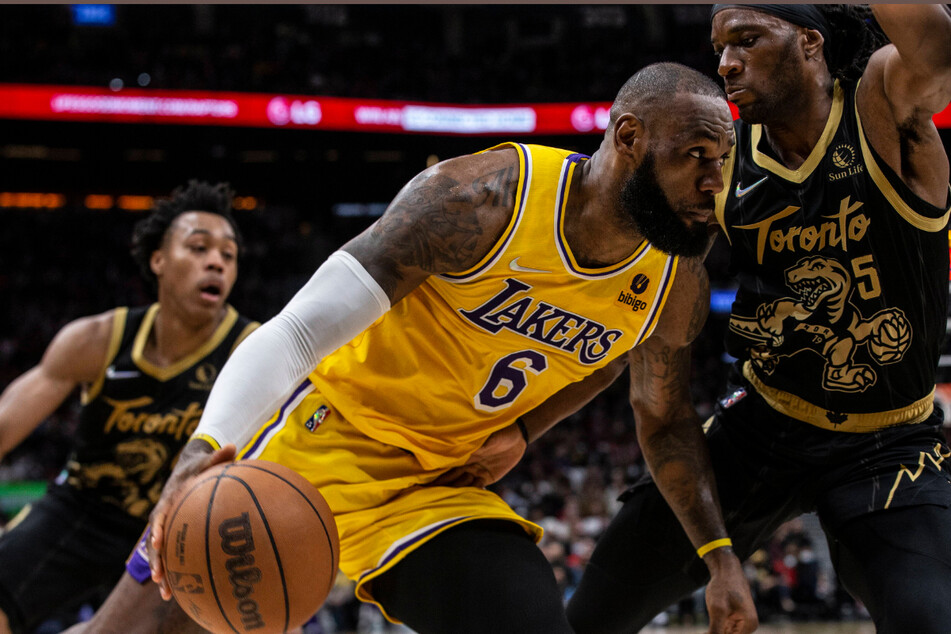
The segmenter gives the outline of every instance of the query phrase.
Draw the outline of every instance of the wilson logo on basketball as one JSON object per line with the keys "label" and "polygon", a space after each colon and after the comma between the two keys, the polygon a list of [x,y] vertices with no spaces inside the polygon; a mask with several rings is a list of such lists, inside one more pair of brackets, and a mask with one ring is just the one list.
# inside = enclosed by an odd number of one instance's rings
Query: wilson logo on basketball
{"label": "wilson logo on basketball", "polygon": [[221,538],[221,549],[229,557],[225,564],[228,571],[233,595],[238,601],[238,608],[245,631],[264,627],[265,623],[259,611],[257,602],[250,598],[256,584],[261,580],[262,574],[260,569],[254,565],[255,561],[253,553],[255,548],[251,525],[248,514],[243,512],[240,516],[224,520],[219,525],[218,531]]}

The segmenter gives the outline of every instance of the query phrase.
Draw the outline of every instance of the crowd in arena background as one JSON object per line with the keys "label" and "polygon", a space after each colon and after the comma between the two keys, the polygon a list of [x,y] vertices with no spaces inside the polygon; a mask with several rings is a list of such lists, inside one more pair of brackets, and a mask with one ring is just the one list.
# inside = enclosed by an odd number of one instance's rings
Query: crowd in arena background
{"label": "crowd in arena background", "polygon": [[[78,29],[71,24],[68,6],[4,6],[0,23],[0,58],[18,62],[4,65],[0,81],[104,86],[117,76],[129,87],[277,92],[464,103],[591,100],[606,101],[634,69],[659,59],[678,61],[709,72],[714,66],[708,40],[708,6],[665,6],[417,6],[408,20],[405,7],[346,5],[271,5],[263,23],[257,7],[237,5],[117,6],[120,28]],[[0,298],[0,388],[38,361],[52,336],[69,320],[120,305],[141,305],[152,301],[150,290],[138,276],[128,251],[134,212],[88,210],[73,204],[58,210],[0,209]],[[532,445],[518,467],[493,488],[514,508],[547,529],[542,547],[568,597],[594,544],[619,505],[616,496],[645,471],[623,376],[615,385]],[[318,222],[330,212],[268,204],[237,216],[247,243],[231,303],[241,312],[262,322],[276,313],[330,252],[350,236]],[[816,550],[818,535],[800,519],[788,524],[746,564],[763,620],[863,618],[864,612],[836,584],[831,569]],[[77,420],[79,403],[74,398],[0,464],[0,481],[51,481],[63,466]],[[725,318],[713,314],[694,347],[693,399],[702,416],[710,415],[727,376],[722,341]],[[313,631],[358,629],[361,615],[343,580]],[[707,261],[713,287],[730,287],[725,248],[714,249]],[[669,618],[686,622],[703,619],[703,599],[693,597],[670,609]],[[167,190],[199,174],[189,174],[161,186]],[[231,182],[239,193],[250,184]]]}
{"label": "crowd in arena background", "polygon": [[[100,312],[116,305],[140,305],[153,301],[149,287],[140,278],[128,253],[131,226],[140,215],[130,212],[102,212],[78,208],[55,210],[0,210],[5,230],[0,236],[0,247],[6,255],[0,264],[0,291],[10,309],[0,312],[0,384],[4,385],[38,361],[50,338],[64,323],[78,316]],[[567,599],[598,537],[618,508],[617,496],[645,470],[627,397],[626,374],[610,388],[531,445],[520,465],[493,487],[515,510],[543,526],[547,534],[540,546],[552,564]],[[274,315],[309,276],[313,260],[325,257],[349,236],[316,231],[299,211],[286,208],[263,208],[238,214],[247,247],[240,261],[239,278],[230,302],[241,312],[262,321]],[[862,610],[836,587],[829,568],[815,557],[804,563],[805,545],[818,537],[793,526],[776,536],[769,549],[754,554],[747,567],[766,621],[778,619],[862,617]],[[78,399],[71,399],[0,465],[0,482],[21,480],[50,481],[62,469],[79,415]],[[711,413],[725,377],[726,364],[722,355],[723,317],[712,317],[694,348],[694,403],[703,415]],[[311,624],[312,632],[388,627],[373,610],[361,609],[352,594],[352,585],[342,578],[322,615],[323,625]],[[671,608],[669,619],[700,622],[704,617],[703,599],[698,596]],[[712,276],[726,284],[723,255],[716,249],[709,261]]]}
{"label": "crowd in arena background", "polygon": [[387,6],[343,5],[279,5],[266,8],[244,5],[117,6],[117,28],[74,27],[68,6],[44,7],[25,5],[4,9],[8,19],[0,20],[0,56],[19,61],[5,69],[1,81],[106,86],[114,77],[135,88],[142,73],[148,73],[148,88],[265,92],[467,103],[508,103],[526,101],[608,100],[636,68],[658,60],[678,61],[706,71],[715,68],[709,46],[709,7],[703,5],[485,6],[447,5]]}

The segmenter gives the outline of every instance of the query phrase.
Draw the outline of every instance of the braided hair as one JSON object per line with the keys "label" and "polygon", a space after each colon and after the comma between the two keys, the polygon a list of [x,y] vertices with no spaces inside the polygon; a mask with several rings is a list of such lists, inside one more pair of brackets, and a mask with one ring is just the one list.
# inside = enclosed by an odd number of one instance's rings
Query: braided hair
{"label": "braided hair", "polygon": [[829,23],[831,36],[825,47],[826,62],[833,78],[844,80],[858,80],[863,73],[870,57],[876,50],[888,43],[888,39],[875,20],[868,5],[831,4],[827,5],[815,5]]}

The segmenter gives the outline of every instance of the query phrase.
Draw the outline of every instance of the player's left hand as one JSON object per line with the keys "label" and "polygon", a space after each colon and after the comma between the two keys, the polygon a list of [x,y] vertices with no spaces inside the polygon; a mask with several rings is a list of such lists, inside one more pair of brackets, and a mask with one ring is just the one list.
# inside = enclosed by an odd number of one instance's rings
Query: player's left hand
{"label": "player's left hand", "polygon": [[166,516],[171,509],[171,505],[181,490],[191,478],[201,472],[218,464],[233,461],[236,454],[236,446],[230,443],[217,450],[204,440],[193,439],[187,443],[181,452],[157,502],[150,515],[151,538],[146,543],[152,580],[159,586],[159,592],[164,600],[168,601],[172,599],[171,587],[166,576],[162,559]]}
{"label": "player's left hand", "polygon": [[741,563],[731,549],[719,549],[714,555],[718,560],[717,565],[711,567],[711,579],[706,589],[706,603],[710,619],[709,634],[747,634],[755,631],[758,626],[758,617],[752,597],[749,583],[744,574]]}
{"label": "player's left hand", "polygon": [[485,487],[499,480],[517,464],[524,454],[527,445],[517,425],[513,424],[495,432],[489,436],[483,445],[473,453],[465,464],[451,469],[429,484],[437,486],[471,487]]}

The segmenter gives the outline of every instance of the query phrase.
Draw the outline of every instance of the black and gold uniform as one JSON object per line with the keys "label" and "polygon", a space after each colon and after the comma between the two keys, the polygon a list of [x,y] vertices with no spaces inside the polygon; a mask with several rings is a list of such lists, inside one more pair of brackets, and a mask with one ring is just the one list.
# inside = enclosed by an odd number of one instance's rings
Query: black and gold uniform
{"label": "black and gold uniform", "polygon": [[81,414],[75,445],[64,471],[41,500],[22,511],[7,527],[0,542],[0,605],[11,621],[13,632],[29,631],[56,607],[77,603],[99,591],[108,592],[122,574],[124,562],[144,528],[177,456],[196,426],[215,378],[236,345],[258,325],[228,306],[226,315],[211,337],[198,349],[169,367],[159,367],[149,362],[142,354],[160,306],[156,303],[148,307],[115,309],[108,357],[97,380],[83,389]]}
{"label": "black and gold uniform", "polygon": [[739,286],[727,338],[728,352],[743,361],[742,372],[774,409],[831,431],[864,432],[926,420],[932,411],[936,367],[945,332],[948,292],[947,209],[937,208],[915,197],[865,141],[851,92],[836,86],[831,114],[823,136],[803,166],[791,171],[759,148],[762,126],[739,125],[737,131],[738,152],[730,187],[721,194],[718,218],[732,247],[732,262]]}
{"label": "black and gold uniform", "polygon": [[[947,593],[950,561],[941,562],[951,540],[951,518],[910,521],[894,510],[947,515],[951,506],[951,453],[940,432],[942,413],[934,408],[935,373],[946,329],[949,265],[947,227],[950,209],[934,207],[913,194],[867,143],[855,105],[856,84],[835,84],[832,108],[821,139],[799,169],[789,170],[771,153],[761,126],[736,121],[736,149],[724,169],[724,191],[718,196],[716,216],[731,247],[731,267],[739,286],[725,345],[737,360],[730,384],[707,431],[721,505],[734,548],[741,559],[748,557],[785,521],[816,510],[827,534],[838,574],[856,585],[897,563],[899,550],[914,548],[920,555],[913,583]],[[589,600],[600,592],[629,595],[636,586],[637,602],[618,600],[617,627],[639,629],[660,611],[706,582],[709,573],[651,480],[645,478],[626,494],[626,503],[594,555],[568,612],[574,625],[594,620],[584,606],[610,604]],[[945,526],[943,535],[915,535],[916,526]],[[875,513],[875,523],[850,521]],[[931,631],[910,625],[906,631]]]}

